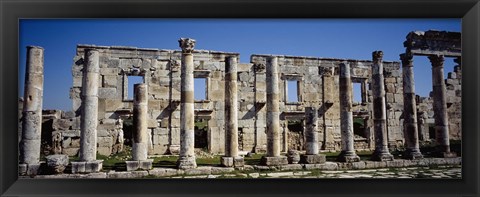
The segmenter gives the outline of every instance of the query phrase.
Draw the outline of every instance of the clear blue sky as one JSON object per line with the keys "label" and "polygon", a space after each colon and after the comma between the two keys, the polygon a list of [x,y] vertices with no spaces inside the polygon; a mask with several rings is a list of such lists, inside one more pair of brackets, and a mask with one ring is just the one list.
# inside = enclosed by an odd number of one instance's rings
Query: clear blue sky
{"label": "clear blue sky", "polygon": [[[92,19],[72,20],[47,19],[43,20],[35,19],[22,19],[20,23],[19,52],[19,97],[23,96],[26,54],[26,46],[31,45],[42,46],[45,50],[44,109],[54,109],[71,110],[72,105],[69,96],[69,89],[72,84],[72,78],[71,69],[77,44],[112,45],[132,46],[146,48],[179,49],[177,40],[181,37],[189,37],[197,40],[196,49],[202,49],[240,53],[240,61],[247,64],[251,54],[273,54],[360,59],[371,60],[371,53],[376,50],[384,50],[384,61],[399,61],[399,54],[404,52],[403,42],[408,32],[417,30],[424,31],[431,29],[454,31],[461,31],[461,19],[455,19],[304,19],[300,20],[272,19],[162,19],[114,19],[102,20]],[[415,57],[414,64],[416,91],[420,96],[427,96],[432,89],[431,80],[431,67],[427,57]],[[453,70],[453,59],[446,59],[445,66],[445,74]],[[290,98],[296,97],[290,94]]]}

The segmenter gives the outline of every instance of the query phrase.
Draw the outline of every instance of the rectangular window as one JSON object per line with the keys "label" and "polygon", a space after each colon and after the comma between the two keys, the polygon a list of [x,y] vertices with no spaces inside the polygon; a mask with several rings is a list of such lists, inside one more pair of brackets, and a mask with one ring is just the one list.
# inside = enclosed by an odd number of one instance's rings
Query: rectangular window
{"label": "rectangular window", "polygon": [[203,100],[207,100],[207,78],[194,78],[194,100],[199,101]]}
{"label": "rectangular window", "polygon": [[143,77],[141,76],[128,76],[127,79],[128,82],[127,91],[128,89],[126,99],[129,100],[133,100],[134,96],[134,84],[143,83],[144,83]]}
{"label": "rectangular window", "polygon": [[287,102],[299,102],[299,90],[298,85],[299,87],[299,81],[295,80],[287,80],[287,93],[286,98],[287,96]]}
{"label": "rectangular window", "polygon": [[352,92],[353,94],[353,102],[356,103],[362,103],[362,85],[361,83],[357,83],[353,82],[353,88],[352,86],[353,90]]}

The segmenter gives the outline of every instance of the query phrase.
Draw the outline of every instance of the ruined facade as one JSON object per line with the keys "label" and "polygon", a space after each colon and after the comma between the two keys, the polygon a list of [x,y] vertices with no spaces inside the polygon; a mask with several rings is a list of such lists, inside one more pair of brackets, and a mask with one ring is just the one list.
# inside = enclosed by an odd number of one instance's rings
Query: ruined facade
{"label": "ruined facade", "polygon": [[[237,104],[238,150],[246,152],[267,152],[267,81],[266,70],[268,58],[275,57],[278,65],[278,77],[279,139],[281,152],[286,152],[290,149],[304,150],[306,139],[306,123],[305,108],[312,108],[318,111],[316,126],[319,149],[325,151],[341,151],[341,136],[339,64],[348,64],[352,83],[357,83],[361,88],[361,101],[352,102],[352,114],[354,122],[354,150],[375,150],[375,144],[372,85],[372,60],[339,59],[281,55],[250,55],[250,63],[239,63],[239,53],[233,53],[202,50],[193,50],[193,60],[194,78],[205,78],[205,90],[195,88],[195,91],[205,91],[205,99],[194,101],[194,112],[196,121],[206,121],[206,134],[195,130],[195,148],[206,148],[210,153],[225,154],[226,145],[225,104],[226,61],[233,57],[237,64]],[[148,154],[180,154],[180,116],[182,51],[113,46],[78,45],[72,68],[73,84],[70,93],[73,112],[62,112],[60,116],[52,119],[52,145],[56,153],[76,155],[80,147],[80,123],[82,100],[82,82],[84,74],[85,54],[89,49],[98,51],[99,66],[98,83],[98,105],[97,150],[99,154],[108,155],[121,151],[125,142],[131,140],[126,131],[133,114],[133,101],[128,94],[128,80],[130,76],[140,77],[148,88],[147,120],[148,146]],[[383,61],[383,70],[385,97],[387,139],[389,148],[405,145],[404,126],[404,92],[402,63],[398,61]],[[461,139],[461,66],[456,66],[454,72],[449,73],[445,80],[449,135],[450,139]],[[420,141],[430,140],[429,128],[434,123],[433,98],[417,98],[415,107],[417,114],[418,137]],[[288,98],[288,83],[297,84],[297,98]],[[415,49],[409,46],[408,50]]]}

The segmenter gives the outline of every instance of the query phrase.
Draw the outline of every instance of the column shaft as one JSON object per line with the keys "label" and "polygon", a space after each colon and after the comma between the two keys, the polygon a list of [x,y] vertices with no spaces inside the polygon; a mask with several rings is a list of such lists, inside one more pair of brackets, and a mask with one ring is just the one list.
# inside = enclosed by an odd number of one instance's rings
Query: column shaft
{"label": "column shaft", "polygon": [[448,117],[446,99],[446,89],[444,79],[444,57],[437,55],[433,55],[428,57],[432,64],[432,74],[433,96],[433,105],[435,124],[435,129],[436,139],[438,151],[445,153],[450,153],[449,136],[449,132]]}
{"label": "column shaft", "polygon": [[423,157],[420,152],[418,138],[418,133],[417,116],[415,94],[414,76],[413,69],[413,55],[409,54],[401,54],[400,56],[402,61],[403,83],[404,109],[403,115],[404,121],[404,133],[406,144],[406,152],[404,156],[407,158],[412,159],[422,158]]}
{"label": "column shaft", "polygon": [[79,153],[81,161],[92,161],[96,160],[97,144],[97,132],[98,110],[98,90],[99,68],[99,52],[95,50],[85,50],[85,61],[83,75],[82,88],[82,100],[81,127],[81,136],[80,153]]}
{"label": "column shaft", "polygon": [[387,134],[386,121],[386,113],[385,90],[383,70],[383,62],[382,64],[383,52],[381,51],[374,51],[373,54],[372,77],[372,82],[371,82],[373,98],[373,114],[375,141],[375,151],[373,155],[373,159],[382,161],[385,160],[393,160],[393,156],[389,153],[388,146]]}
{"label": "column shaft", "polygon": [[307,155],[312,155],[319,154],[318,131],[317,133],[318,127],[317,129],[318,119],[318,113],[317,108],[313,107],[307,107],[305,108],[306,120],[306,134],[305,132],[306,137],[306,141],[305,146]]}
{"label": "column shaft", "polygon": [[148,148],[147,150],[148,135],[147,131],[148,131],[147,125],[148,113],[148,89],[146,84],[134,84],[134,94],[133,117],[133,124],[134,130],[133,136],[132,159],[136,161],[142,161],[147,160],[147,154]]}
{"label": "column shaft", "polygon": [[340,107],[341,129],[341,141],[342,151],[337,160],[342,161],[351,162],[360,160],[356,154],[354,148],[353,122],[352,105],[352,83],[350,73],[350,65],[347,63],[341,63],[339,66],[340,75],[339,78],[339,90]]}
{"label": "column shaft", "polygon": [[226,132],[225,155],[229,157],[238,157],[238,118],[237,87],[237,57],[228,57],[226,63],[225,84],[225,126]]}
{"label": "column shaft", "polygon": [[40,160],[41,133],[43,97],[44,69],[44,49],[36,46],[27,46],[27,57],[25,78],[24,91],[24,99],[22,117],[23,115],[22,126],[22,136],[20,146],[20,163],[25,164],[38,164]]}
{"label": "column shaft", "polygon": [[267,88],[266,87],[267,95],[267,157],[275,157],[280,156],[280,135],[279,106],[279,89],[278,85],[279,81],[278,70],[278,57],[269,57],[267,60],[266,72],[266,76]]}
{"label": "column shaft", "polygon": [[180,121],[180,156],[177,162],[177,166],[180,168],[195,168],[196,166],[194,147],[194,79],[194,71],[193,54],[192,54],[195,43],[195,40],[187,38],[182,38],[178,41],[182,50],[181,75],[181,90]]}

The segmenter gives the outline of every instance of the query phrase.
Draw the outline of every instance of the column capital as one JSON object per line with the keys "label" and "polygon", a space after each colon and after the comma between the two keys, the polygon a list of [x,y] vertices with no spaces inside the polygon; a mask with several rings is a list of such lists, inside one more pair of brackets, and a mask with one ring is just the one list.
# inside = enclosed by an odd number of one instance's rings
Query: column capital
{"label": "column capital", "polygon": [[433,67],[443,67],[444,61],[444,56],[442,55],[431,55],[427,57],[429,58],[429,59],[432,64]]}
{"label": "column capital", "polygon": [[376,63],[380,63],[383,59],[383,51],[374,51],[372,54],[373,62]]}
{"label": "column capital", "polygon": [[413,66],[413,54],[412,54],[409,52],[405,53],[400,54],[400,59],[402,62],[402,66]]}
{"label": "column capital", "polygon": [[177,41],[179,42],[179,47],[181,48],[183,53],[192,53],[194,49],[196,42],[196,40],[189,38],[181,38]]}
{"label": "column capital", "polygon": [[461,65],[461,57],[456,57],[454,60],[454,62],[458,64],[459,65]]}

